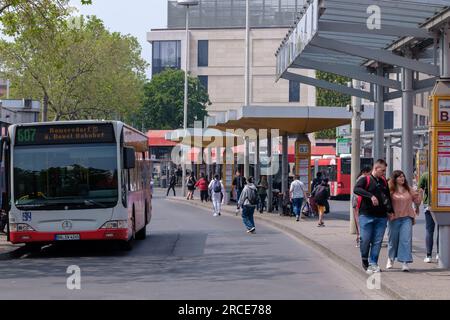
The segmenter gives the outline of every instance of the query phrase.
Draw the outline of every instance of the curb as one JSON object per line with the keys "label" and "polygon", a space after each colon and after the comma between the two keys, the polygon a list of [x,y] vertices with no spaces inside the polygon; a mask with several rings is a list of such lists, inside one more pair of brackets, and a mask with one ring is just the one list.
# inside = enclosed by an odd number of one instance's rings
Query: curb
{"label": "curb", "polygon": [[[257,215],[255,215],[255,219],[265,223],[304,242],[311,247],[317,250],[351,273],[357,275],[362,280],[366,281],[368,276],[365,272],[363,272],[359,266],[356,266],[338,255],[318,242],[306,236],[299,231],[277,222],[272,219]],[[385,285],[385,279],[381,285],[381,291],[390,297],[397,300],[407,300],[409,298],[392,289],[390,285]],[[206,206],[196,202],[186,202],[186,200],[182,198],[167,198],[167,200],[192,206],[208,209]],[[227,209],[223,209],[222,212],[227,213],[233,217],[238,218],[233,211]]]}

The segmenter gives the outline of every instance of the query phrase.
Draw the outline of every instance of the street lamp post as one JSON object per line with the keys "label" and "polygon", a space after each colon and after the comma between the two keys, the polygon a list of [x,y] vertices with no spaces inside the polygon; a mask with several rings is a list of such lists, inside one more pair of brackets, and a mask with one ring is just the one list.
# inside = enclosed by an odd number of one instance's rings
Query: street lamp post
{"label": "street lamp post", "polygon": [[[185,55],[185,76],[184,99],[184,120],[183,127],[185,135],[187,131],[188,121],[188,83],[189,61],[190,57],[189,56],[189,51],[190,47],[189,42],[189,7],[192,6],[198,5],[199,1],[193,0],[178,0],[177,3],[178,5],[186,7],[186,32]],[[186,194],[186,159],[187,158],[183,157],[182,170],[182,190],[184,197]]]}

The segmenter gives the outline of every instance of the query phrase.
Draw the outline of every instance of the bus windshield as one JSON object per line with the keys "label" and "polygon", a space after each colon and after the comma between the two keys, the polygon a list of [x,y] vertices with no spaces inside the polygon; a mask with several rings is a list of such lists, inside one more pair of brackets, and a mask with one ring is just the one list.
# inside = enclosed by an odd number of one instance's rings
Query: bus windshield
{"label": "bus windshield", "polygon": [[60,145],[15,147],[13,156],[14,170],[14,197],[16,207],[21,210],[70,210],[114,207],[118,203],[117,144],[77,144],[75,145]]}

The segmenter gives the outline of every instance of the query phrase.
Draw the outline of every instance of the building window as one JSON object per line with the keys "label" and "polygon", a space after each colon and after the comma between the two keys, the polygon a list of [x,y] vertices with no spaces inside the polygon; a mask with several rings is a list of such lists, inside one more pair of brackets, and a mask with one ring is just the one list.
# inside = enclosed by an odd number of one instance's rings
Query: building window
{"label": "building window", "polygon": [[[392,111],[385,111],[384,116],[384,129],[386,130],[390,130],[394,128],[394,112]],[[374,131],[374,120],[366,120],[364,124],[364,131],[369,132]]]}
{"label": "building window", "polygon": [[208,49],[209,41],[207,40],[199,40],[198,43],[198,67],[208,67]]}
{"label": "building window", "polygon": [[208,90],[208,76],[207,76],[201,75],[203,76],[198,76],[199,81],[204,88],[205,88],[207,92]]}
{"label": "building window", "polygon": [[427,125],[426,120],[426,116],[419,116],[419,126],[421,127],[425,127]]}
{"label": "building window", "polygon": [[181,41],[154,41],[153,43],[152,72],[153,75],[157,74],[168,68],[175,69],[181,69]]}
{"label": "building window", "polygon": [[417,128],[419,123],[418,120],[418,115],[416,114],[414,114],[414,118],[413,123],[414,129],[416,126]]}
{"label": "building window", "polygon": [[289,81],[289,102],[300,102],[300,83],[295,81]]}

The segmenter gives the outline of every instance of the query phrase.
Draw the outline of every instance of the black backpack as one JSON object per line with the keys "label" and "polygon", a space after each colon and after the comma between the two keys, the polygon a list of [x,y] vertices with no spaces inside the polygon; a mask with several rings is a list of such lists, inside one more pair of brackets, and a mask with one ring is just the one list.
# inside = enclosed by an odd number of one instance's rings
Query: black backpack
{"label": "black backpack", "polygon": [[314,199],[319,202],[327,200],[327,186],[322,185],[318,185],[315,190],[314,193]]}
{"label": "black backpack", "polygon": [[257,205],[258,203],[258,201],[257,190],[253,188],[248,187],[248,193],[247,200],[249,201],[250,205]]}

